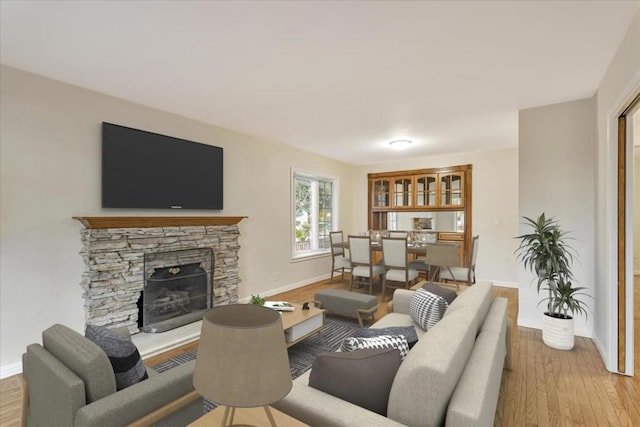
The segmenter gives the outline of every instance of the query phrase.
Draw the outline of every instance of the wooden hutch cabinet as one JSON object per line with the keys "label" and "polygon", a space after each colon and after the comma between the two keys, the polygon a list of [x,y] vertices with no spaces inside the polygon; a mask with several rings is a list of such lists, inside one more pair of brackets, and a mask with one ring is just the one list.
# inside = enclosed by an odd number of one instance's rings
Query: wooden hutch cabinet
{"label": "wooden hutch cabinet", "polygon": [[466,264],[469,257],[472,237],[471,219],[472,165],[462,165],[450,167],[377,173],[368,175],[369,209],[368,229],[373,230],[402,229],[406,231],[425,232],[431,230],[417,230],[415,226],[395,228],[397,219],[396,213],[407,212],[433,213],[433,215],[443,212],[452,212],[454,222],[445,229],[436,226],[432,233],[436,235],[435,240],[444,241],[461,242],[461,264]]}
{"label": "wooden hutch cabinet", "polygon": [[416,196],[414,206],[428,208],[437,206],[438,196],[437,186],[438,184],[438,174],[421,174],[414,176]]}
{"label": "wooden hutch cabinet", "polygon": [[464,174],[461,172],[448,173],[438,174],[439,182],[439,206],[443,207],[452,206],[460,207],[464,205]]}
{"label": "wooden hutch cabinet", "polygon": [[392,189],[393,197],[393,201],[392,208],[409,208],[413,206],[413,177],[396,177],[392,179],[393,185]]}
{"label": "wooden hutch cabinet", "polygon": [[391,178],[382,178],[378,179],[370,179],[369,182],[370,206],[377,208],[387,208],[391,207]]}

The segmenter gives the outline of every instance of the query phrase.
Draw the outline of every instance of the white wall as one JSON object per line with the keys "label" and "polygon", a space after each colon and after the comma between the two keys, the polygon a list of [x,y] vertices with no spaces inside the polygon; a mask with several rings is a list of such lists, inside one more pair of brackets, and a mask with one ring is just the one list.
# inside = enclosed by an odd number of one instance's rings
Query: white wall
{"label": "white wall", "polygon": [[[587,288],[586,293],[594,296],[595,194],[594,190],[595,174],[595,100],[591,98],[543,107],[521,110],[519,114],[519,215],[536,219],[542,212],[557,219],[565,230],[571,233],[571,245],[577,253],[577,259],[573,266],[575,285]],[[518,325],[541,329],[545,304],[537,305],[543,296],[538,295],[533,275],[520,267],[518,271],[519,295]],[[575,319],[575,330],[577,335],[592,337],[592,315],[586,321],[583,316]],[[584,302],[593,310],[593,299],[584,298]],[[531,229],[521,225],[520,235]]]}
{"label": "white wall", "polygon": [[517,234],[518,212],[518,150],[515,148],[419,158],[398,162],[380,164],[358,167],[355,172],[353,193],[356,204],[353,211],[354,232],[367,230],[367,174],[381,172],[452,166],[472,163],[473,168],[472,175],[473,185],[472,192],[472,233],[480,236],[476,272],[479,280],[490,280],[499,285],[515,287],[517,282],[516,263],[513,254],[516,246],[513,237]]}
{"label": "white wall", "polygon": [[[81,225],[71,216],[122,215],[204,215],[249,216],[239,223],[241,233],[240,270],[240,296],[304,284],[329,274],[330,257],[291,263],[290,230],[290,168],[336,177],[340,180],[340,227],[352,228],[352,204],[350,199],[352,166],[285,146],[258,140],[206,124],[2,66],[0,74],[0,313],[0,363],[3,369],[18,363],[28,343],[40,341],[41,331],[54,323],[63,323],[79,331],[84,328],[84,314],[80,283],[84,265],[79,254]],[[225,198],[223,211],[105,210],[100,207],[100,156],[102,120],[223,147],[225,151]]]}
{"label": "white wall", "polygon": [[[617,206],[616,190],[617,164],[617,117],[640,90],[640,11],[638,11],[612,60],[596,93],[597,103],[597,180],[596,188],[597,200],[596,217],[597,221],[596,236],[597,251],[596,260],[596,278],[597,292],[595,298],[594,340],[604,360],[605,364],[610,371],[617,371],[617,233],[616,228]],[[633,321],[632,297],[627,304],[627,324],[631,325]],[[627,367],[633,367],[632,358],[633,352],[628,352]],[[627,348],[633,348],[630,334],[627,340]]]}

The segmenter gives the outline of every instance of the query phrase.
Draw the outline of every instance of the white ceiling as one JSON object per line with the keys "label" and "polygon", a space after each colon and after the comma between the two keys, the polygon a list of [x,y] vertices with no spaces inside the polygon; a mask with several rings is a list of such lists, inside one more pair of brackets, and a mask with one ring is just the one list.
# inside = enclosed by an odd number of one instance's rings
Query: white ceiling
{"label": "white ceiling", "polygon": [[[640,1],[434,1],[424,2],[300,1],[224,2],[202,1],[1,1],[0,6],[0,62],[11,66],[244,133],[265,140],[291,145],[353,164],[366,164],[417,156],[517,146],[517,110],[593,96],[639,5]],[[415,142],[408,151],[390,150],[388,140],[407,137]]]}

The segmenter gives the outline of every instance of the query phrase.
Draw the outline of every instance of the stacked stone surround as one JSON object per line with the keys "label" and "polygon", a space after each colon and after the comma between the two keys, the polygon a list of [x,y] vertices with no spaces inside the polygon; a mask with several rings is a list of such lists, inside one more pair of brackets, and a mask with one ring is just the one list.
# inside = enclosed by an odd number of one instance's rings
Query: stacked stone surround
{"label": "stacked stone surround", "polygon": [[81,252],[85,265],[81,286],[83,290],[86,324],[103,325],[110,327],[125,326],[132,332],[138,332],[138,310],[137,303],[144,285],[144,253],[155,253],[202,248],[212,248],[214,257],[213,268],[213,283],[214,305],[223,305],[237,302],[238,298],[239,275],[238,258],[240,233],[237,225],[209,225],[201,226],[85,229],[81,231],[83,248]]}

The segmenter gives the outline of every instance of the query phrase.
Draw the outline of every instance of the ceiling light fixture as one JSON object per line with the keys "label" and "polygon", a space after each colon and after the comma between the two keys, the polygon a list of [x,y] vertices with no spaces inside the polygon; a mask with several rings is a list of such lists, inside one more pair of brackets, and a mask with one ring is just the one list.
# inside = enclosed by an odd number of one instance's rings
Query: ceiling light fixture
{"label": "ceiling light fixture", "polygon": [[397,149],[405,149],[409,147],[412,143],[412,141],[407,139],[400,139],[398,140],[394,140],[389,142],[389,144],[392,148]]}

